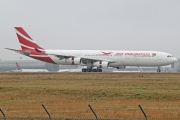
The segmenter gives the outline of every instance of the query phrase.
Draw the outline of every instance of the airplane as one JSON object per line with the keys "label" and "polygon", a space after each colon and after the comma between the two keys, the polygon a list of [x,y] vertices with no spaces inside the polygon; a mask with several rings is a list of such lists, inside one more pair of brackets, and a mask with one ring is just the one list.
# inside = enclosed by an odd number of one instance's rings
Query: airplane
{"label": "airplane", "polygon": [[161,72],[161,66],[168,65],[173,63],[177,61],[177,59],[170,54],[168,53],[156,51],[130,51],[110,50],[47,50],[39,46],[26,32],[22,27],[15,27],[15,29],[19,42],[21,46],[21,50],[19,50],[8,48],[4,48],[10,50],[11,50],[29,57],[42,61],[56,64],[67,65],[76,65],[87,66],[86,68],[82,68],[82,72],[102,72],[102,68],[106,68],[111,67],[119,69],[123,69],[127,66],[141,66],[154,67],[158,67],[157,72]]}

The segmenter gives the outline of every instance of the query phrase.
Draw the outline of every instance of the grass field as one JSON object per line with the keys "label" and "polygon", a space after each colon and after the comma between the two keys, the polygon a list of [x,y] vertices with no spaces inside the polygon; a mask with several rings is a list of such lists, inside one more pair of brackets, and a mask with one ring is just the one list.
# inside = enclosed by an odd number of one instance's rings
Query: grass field
{"label": "grass field", "polygon": [[[2,108],[5,113],[7,118],[23,118],[48,117],[41,105],[43,103],[47,107],[53,118],[94,118],[93,114],[87,105],[90,104],[94,109],[100,118],[142,118],[144,117],[137,104],[141,104],[149,118],[173,118],[180,119],[180,74],[176,73],[103,73],[99,74],[95,73],[0,73],[0,108]],[[2,118],[1,114],[0,118]]]}

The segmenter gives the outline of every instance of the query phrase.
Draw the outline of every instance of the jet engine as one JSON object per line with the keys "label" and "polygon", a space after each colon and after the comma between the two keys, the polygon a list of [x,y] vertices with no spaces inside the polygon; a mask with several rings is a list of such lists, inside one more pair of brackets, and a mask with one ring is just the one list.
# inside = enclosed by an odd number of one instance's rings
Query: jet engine
{"label": "jet engine", "polygon": [[93,65],[94,67],[103,68],[108,68],[109,64],[109,62],[103,61],[96,61],[98,62],[94,62]]}
{"label": "jet engine", "polygon": [[71,57],[73,58],[68,58],[64,61],[72,65],[80,65],[81,63],[81,58],[77,58]]}

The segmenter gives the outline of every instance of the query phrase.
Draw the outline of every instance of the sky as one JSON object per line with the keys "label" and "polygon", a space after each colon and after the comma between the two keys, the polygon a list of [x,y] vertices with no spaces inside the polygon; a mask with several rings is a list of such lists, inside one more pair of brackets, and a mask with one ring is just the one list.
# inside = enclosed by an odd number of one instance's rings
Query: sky
{"label": "sky", "polygon": [[74,50],[125,50],[160,51],[169,53],[178,58],[180,58],[180,8],[180,0],[0,0],[0,60],[15,60],[22,59],[27,60],[31,58],[3,49],[8,48],[21,49],[14,28],[15,26],[19,26],[23,27],[33,40],[45,49]]}

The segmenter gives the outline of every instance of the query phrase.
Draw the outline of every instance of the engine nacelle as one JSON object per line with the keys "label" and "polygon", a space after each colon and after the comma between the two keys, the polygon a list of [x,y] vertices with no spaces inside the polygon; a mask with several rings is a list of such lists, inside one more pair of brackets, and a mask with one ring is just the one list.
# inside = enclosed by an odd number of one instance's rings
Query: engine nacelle
{"label": "engine nacelle", "polygon": [[73,58],[68,58],[64,61],[72,65],[80,65],[81,63],[81,58],[77,58],[71,57]]}
{"label": "engine nacelle", "polygon": [[109,62],[103,61],[97,61],[99,62],[94,62],[93,65],[94,67],[103,68],[108,68],[109,66]]}

